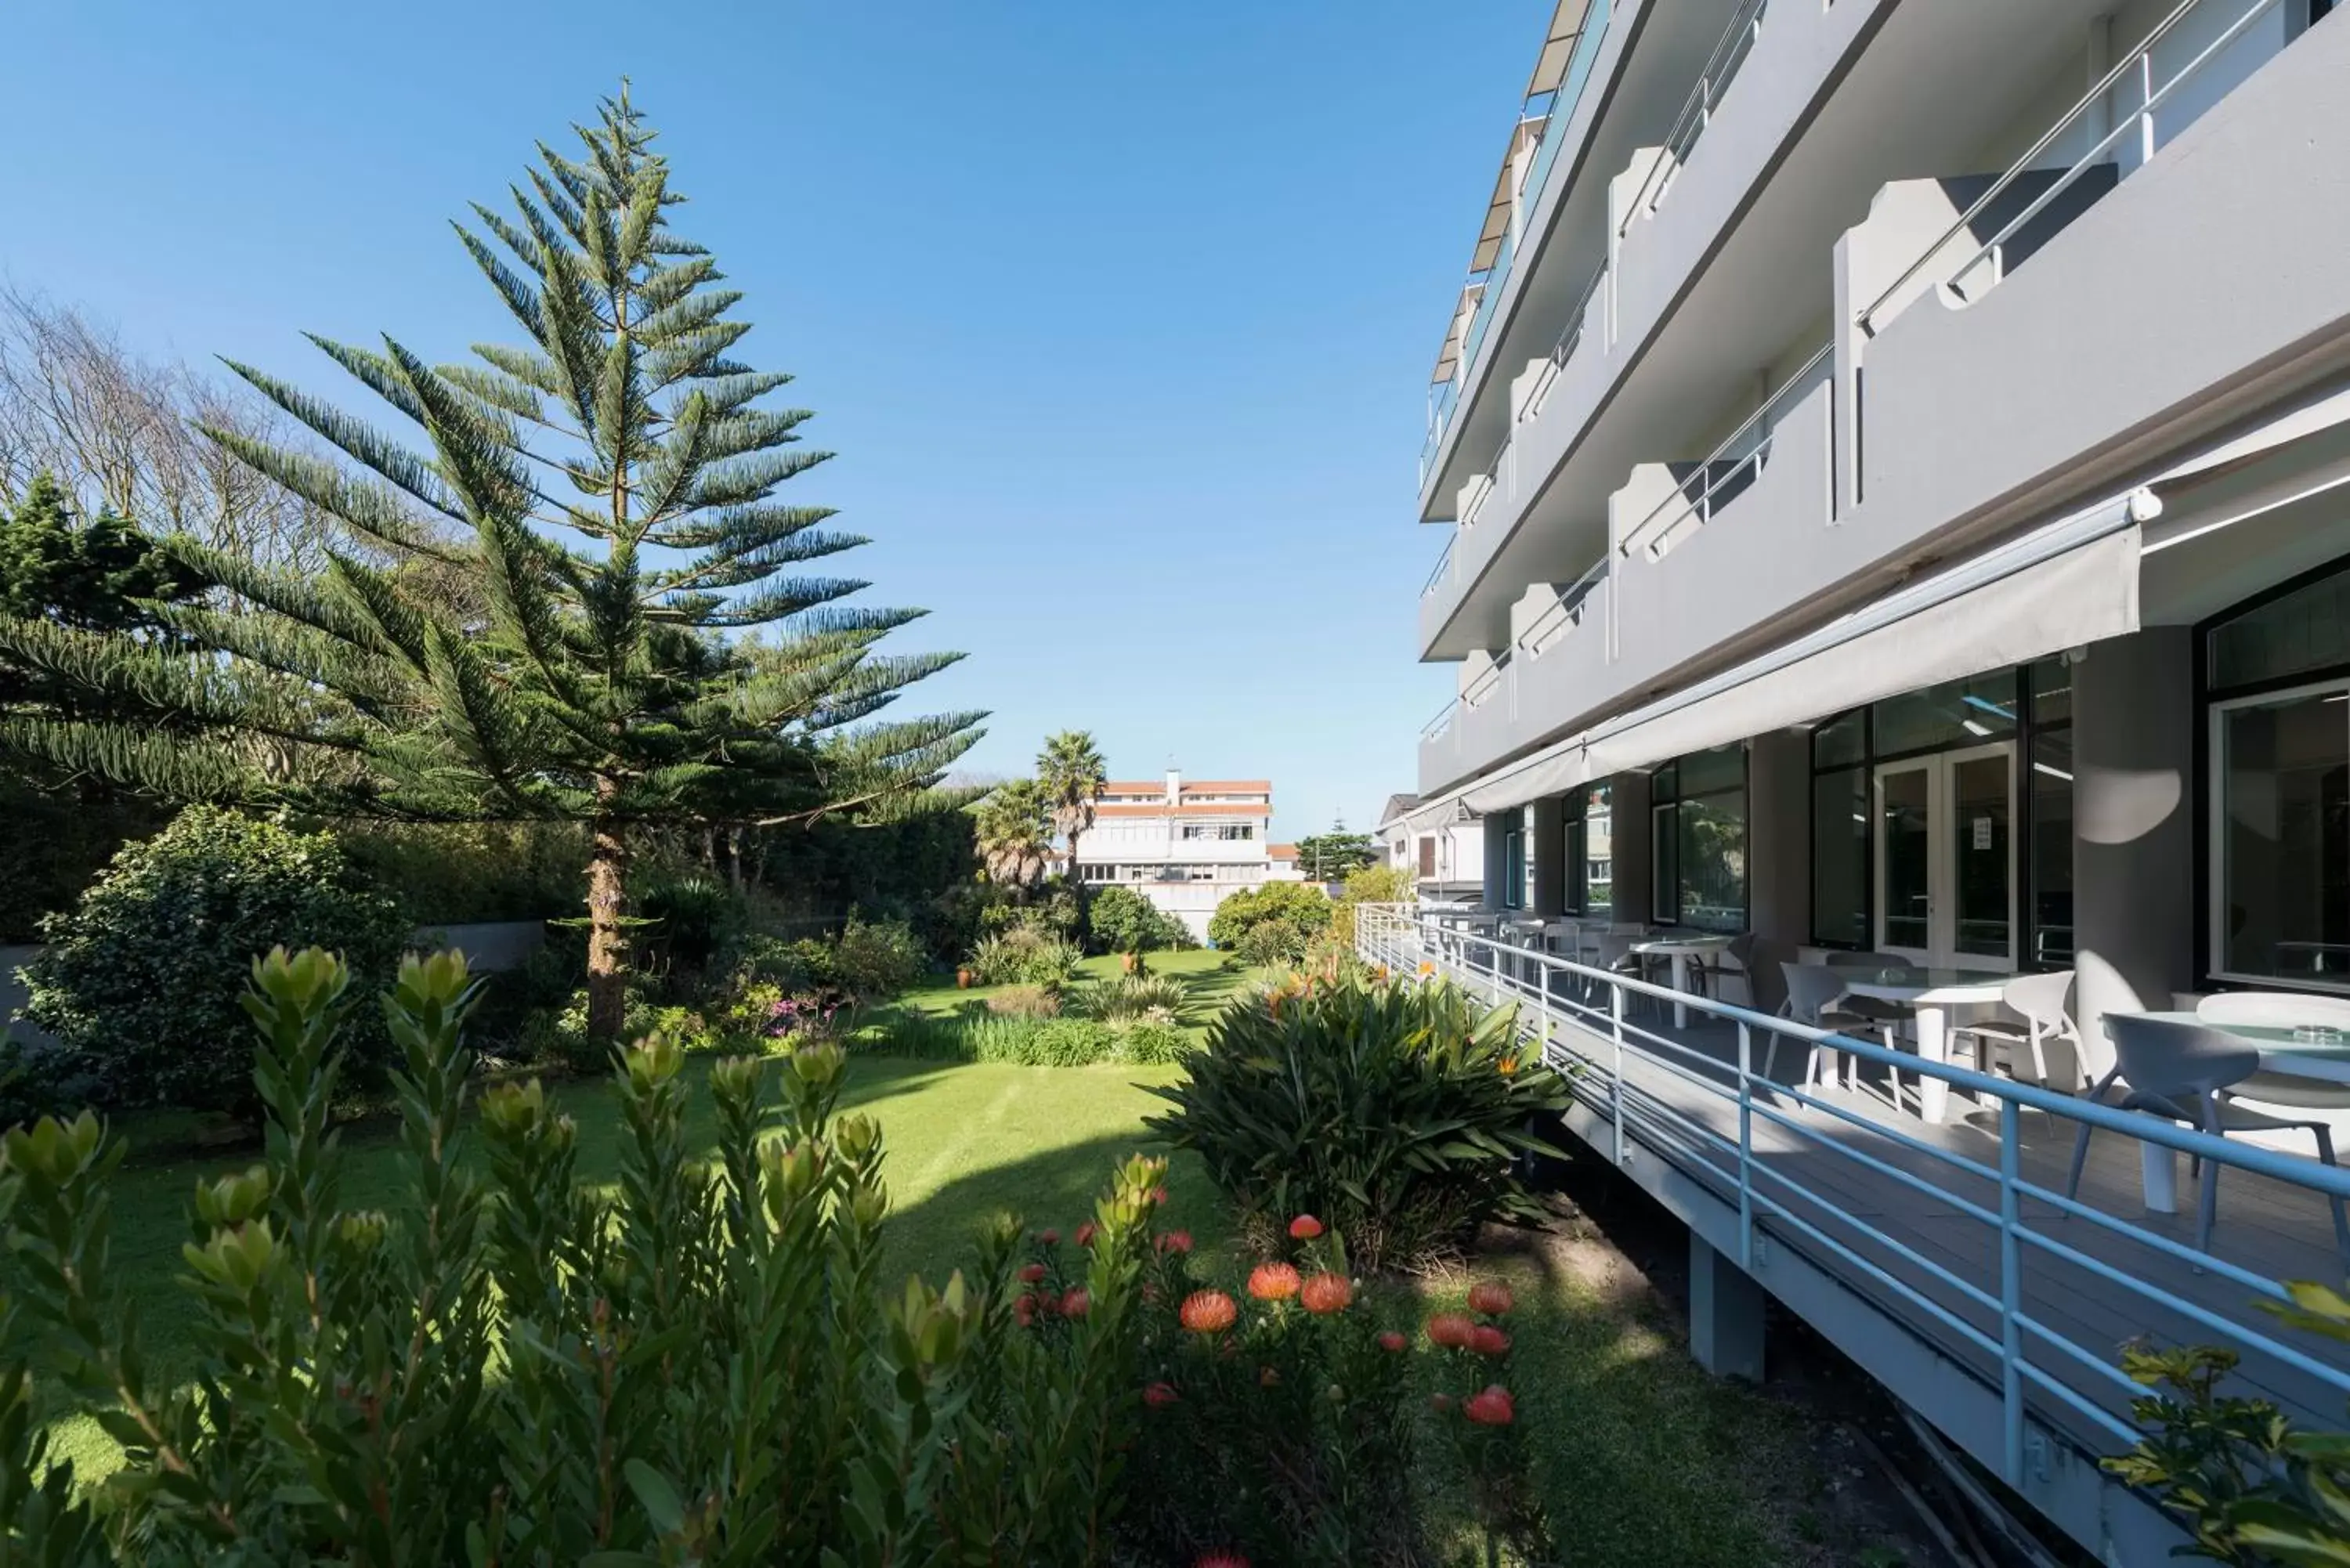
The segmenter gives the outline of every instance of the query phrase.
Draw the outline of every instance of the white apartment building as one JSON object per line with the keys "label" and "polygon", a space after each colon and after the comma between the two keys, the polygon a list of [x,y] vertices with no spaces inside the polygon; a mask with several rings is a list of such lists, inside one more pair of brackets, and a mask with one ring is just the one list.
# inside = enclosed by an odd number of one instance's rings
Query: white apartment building
{"label": "white apartment building", "polygon": [[1128,885],[1183,922],[1204,942],[1210,919],[1223,898],[1274,879],[1296,879],[1295,846],[1269,843],[1273,787],[1267,780],[1187,780],[1171,768],[1162,780],[1108,781],[1097,795],[1097,823],[1077,842],[1080,873],[1087,886]]}
{"label": "white apartment building", "polygon": [[[1443,539],[1416,607],[1420,658],[1458,666],[1458,695],[1420,735],[1418,797],[1382,833],[1410,851],[1465,816],[1480,822],[1487,907],[1757,936],[1786,950],[1852,949],[1971,971],[2074,971],[2080,1050],[2049,1070],[2070,1091],[2112,1064],[2103,1018],[2232,986],[2350,995],[2350,25],[2335,0],[1565,0],[1556,6],[1494,182],[1430,382],[1417,512]],[[2043,1466],[2034,1500],[2095,1551],[2118,1551],[2095,1469]],[[1898,1381],[1915,1348],[1870,1367]]]}

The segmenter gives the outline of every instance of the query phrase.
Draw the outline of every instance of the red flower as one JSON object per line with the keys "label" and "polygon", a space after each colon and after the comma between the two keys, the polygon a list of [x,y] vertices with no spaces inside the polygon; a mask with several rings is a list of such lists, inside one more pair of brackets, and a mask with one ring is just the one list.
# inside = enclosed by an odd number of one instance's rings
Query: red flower
{"label": "red flower", "polygon": [[1438,1345],[1457,1348],[1468,1346],[1476,1325],[1465,1315],[1454,1313],[1442,1313],[1432,1316],[1427,1321],[1426,1331],[1430,1341]]}
{"label": "red flower", "polygon": [[1504,1315],[1513,1309],[1514,1303],[1513,1293],[1505,1285],[1492,1282],[1481,1282],[1471,1286],[1467,1301],[1471,1311],[1494,1316]]}
{"label": "red flower", "polygon": [[1081,1287],[1070,1289],[1060,1300],[1058,1309],[1063,1316],[1070,1318],[1082,1318],[1089,1313],[1090,1300],[1088,1292]]}
{"label": "red flower", "polygon": [[1057,1245],[1061,1239],[1059,1231],[1048,1228],[1039,1232],[1037,1238],[1040,1242],[1047,1246]]}
{"label": "red flower", "polygon": [[1161,1253],[1190,1253],[1193,1249],[1193,1240],[1188,1231],[1179,1230],[1162,1234],[1157,1238],[1156,1245]]}
{"label": "red flower", "polygon": [[1154,1205],[1164,1205],[1169,1199],[1168,1189],[1163,1184],[1152,1188],[1149,1197]]}
{"label": "red flower", "polygon": [[1293,1219],[1288,1227],[1289,1235],[1293,1240],[1308,1241],[1318,1237],[1324,1233],[1325,1227],[1314,1215],[1302,1213]]}
{"label": "red flower", "polygon": [[1352,1301],[1352,1286],[1343,1275],[1323,1271],[1305,1282],[1300,1292],[1301,1303],[1308,1312],[1317,1314],[1334,1314],[1346,1308]]}
{"label": "red flower", "polygon": [[1183,1328],[1195,1333],[1218,1334],[1231,1328],[1237,1320],[1237,1306],[1233,1299],[1221,1291],[1204,1290],[1194,1293],[1182,1303],[1179,1310],[1179,1317]]}
{"label": "red flower", "polygon": [[1152,1383],[1145,1388],[1142,1397],[1147,1406],[1155,1409],[1168,1407],[1180,1400],[1180,1395],[1173,1386],[1162,1381]]}
{"label": "red flower", "polygon": [[1075,1244],[1081,1248],[1090,1247],[1097,1231],[1097,1227],[1091,1220],[1081,1224],[1075,1233]]}
{"label": "red flower", "polygon": [[1250,1568],[1249,1560],[1236,1552],[1217,1551],[1204,1554],[1196,1560],[1195,1568]]}
{"label": "red flower", "polygon": [[1036,1299],[1027,1294],[1023,1294],[1014,1301],[1015,1318],[1022,1328],[1034,1326]]}
{"label": "red flower", "polygon": [[1301,1276],[1294,1266],[1285,1262],[1270,1262],[1258,1265],[1252,1272],[1247,1286],[1250,1294],[1259,1300],[1271,1301],[1284,1300],[1296,1294],[1301,1287]]}
{"label": "red flower", "polygon": [[1463,1402],[1463,1412],[1471,1422],[1490,1426],[1506,1426],[1512,1424],[1514,1413],[1512,1397],[1505,1388],[1494,1384]]}
{"label": "red flower", "polygon": [[1497,1356],[1507,1353],[1511,1343],[1509,1335],[1499,1328],[1486,1324],[1479,1324],[1472,1331],[1469,1347],[1478,1355]]}
{"label": "red flower", "polygon": [[1378,1343],[1383,1350],[1391,1353],[1399,1353],[1407,1349],[1408,1340],[1401,1333],[1390,1330],[1380,1333],[1378,1337]]}
{"label": "red flower", "polygon": [[1044,1281],[1048,1271],[1043,1262],[1032,1262],[1022,1267],[1018,1272],[1018,1278],[1024,1282],[1033,1284]]}

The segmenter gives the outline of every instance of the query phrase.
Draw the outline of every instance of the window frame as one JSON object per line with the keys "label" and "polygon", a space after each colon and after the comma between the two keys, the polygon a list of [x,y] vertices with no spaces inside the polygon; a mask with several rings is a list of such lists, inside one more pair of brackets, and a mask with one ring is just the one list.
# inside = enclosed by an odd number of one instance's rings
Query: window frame
{"label": "window frame", "polygon": [[[2197,937],[2201,962],[2198,966],[2206,979],[2236,985],[2350,995],[2350,976],[2340,981],[2236,971],[2220,966],[2227,950],[2224,929],[2224,816],[2226,803],[2220,774],[2225,761],[2222,731],[2227,714],[2241,708],[2283,703],[2325,693],[2350,693],[2350,666],[2336,666],[2336,673],[2281,688],[2266,682],[2226,697],[2206,697],[2201,704],[2205,717],[2198,736],[2201,756],[2197,769],[2204,797],[2198,823],[2204,838],[2203,853],[2196,857],[2203,893]],[[2345,703],[2345,740],[2350,740],[2350,703]],[[2214,624],[2236,618],[2232,614],[2216,618]]]}
{"label": "window frame", "polygon": [[[1679,929],[1685,913],[1680,895],[1681,868],[1679,833],[1681,808],[1692,801],[1704,802],[1736,793],[1742,800],[1742,838],[1746,862],[1739,878],[1738,929],[1752,929],[1752,748],[1747,741],[1733,742],[1739,755],[1739,783],[1734,786],[1721,786],[1691,795],[1681,789],[1679,756],[1661,764],[1651,773],[1649,869],[1651,884],[1651,923]],[[1671,876],[1662,877],[1661,851],[1670,844]],[[1615,805],[1611,796],[1611,840]],[[1704,750],[1728,750],[1727,746]]]}

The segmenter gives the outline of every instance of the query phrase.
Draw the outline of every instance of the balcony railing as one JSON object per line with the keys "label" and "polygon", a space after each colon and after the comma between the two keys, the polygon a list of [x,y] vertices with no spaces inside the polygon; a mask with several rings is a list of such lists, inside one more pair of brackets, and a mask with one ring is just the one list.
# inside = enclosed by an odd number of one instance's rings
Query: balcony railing
{"label": "balcony railing", "polygon": [[1767,0],[1745,0],[1728,24],[1664,141],[1666,156],[1656,160],[1626,211],[1617,233],[1620,239],[1637,218],[1659,209],[1678,174],[1710,125],[1711,116],[1751,52],[1760,32]]}
{"label": "balcony railing", "polygon": [[[1592,0],[1565,72],[1544,109],[1530,109],[1523,118],[1542,119],[1541,140],[1520,188],[1520,212],[1528,213],[1539,204],[1556,163],[1564,132],[1585,90],[1611,18],[1612,0]],[[1505,282],[1516,258],[1517,230],[1514,223],[1503,237],[1498,255],[1484,274],[1484,291],[1462,336],[1451,384],[1457,389],[1431,411],[1431,426],[1420,455],[1420,483],[1425,486],[1438,452],[1459,409],[1458,387],[1465,383],[1477,359]]]}
{"label": "balcony railing", "polygon": [[1494,493],[1509,483],[1509,462],[1512,442],[1506,437],[1489,468],[1471,483],[1471,493],[1468,501],[1461,506],[1459,525],[1462,530],[1473,526]]}
{"label": "balcony railing", "polygon": [[1472,710],[1482,706],[1498,692],[1513,656],[1513,649],[1504,649],[1493,658],[1492,662],[1467,687],[1461,691],[1460,701],[1463,708]]}
{"label": "balcony railing", "polygon": [[1434,719],[1422,728],[1420,737],[1423,742],[1430,743],[1441,740],[1450,731],[1462,706],[1458,696],[1446,703]]}
{"label": "balcony railing", "polygon": [[1423,588],[1421,597],[1424,598],[1433,594],[1451,578],[1458,536],[1457,528],[1448,538],[1437,562]]}
{"label": "balcony railing", "polygon": [[1603,260],[1576,296],[1566,323],[1534,383],[1528,389],[1524,404],[1518,416],[1521,421],[1539,416],[1560,373],[1583,343],[1589,306],[1607,281],[1608,265]]}
{"label": "balcony railing", "polygon": [[1537,659],[1583,624],[1597,589],[1608,579],[1610,557],[1605,554],[1575,582],[1565,587],[1515,641],[1515,648],[1531,659]]}
{"label": "balcony railing", "polygon": [[[1978,297],[1999,281],[2004,271],[2004,249],[2025,225],[2036,219],[2131,135],[2138,138],[2138,167],[2154,155],[2157,143],[2154,114],[2282,0],[2184,0],[2152,30],[2136,51],[2113,67],[1939,236],[1856,317],[1863,331],[1873,336],[1887,306],[1933,266],[1934,279],[1964,299]],[[2001,225],[1958,266],[1944,272],[1933,260],[1963,234],[1968,234],[2027,176],[2045,177],[2043,164],[2057,143],[2109,104],[2116,90],[2127,83],[2137,84],[2138,103],[2131,113],[2115,116],[2115,124]],[[2189,21],[2232,18],[2181,67],[2157,85],[2155,53]]]}
{"label": "balcony railing", "polygon": [[1459,394],[1460,385],[1457,373],[1455,377],[1431,386],[1428,420],[1428,431],[1419,457],[1419,482],[1424,488],[1430,466],[1440,447]]}
{"label": "balcony railing", "polygon": [[1819,385],[1834,348],[1825,344],[1709,456],[1679,480],[1676,489],[1621,537],[1617,551],[1628,560],[1638,549],[1652,561],[1660,558],[1691,522],[1702,526],[1759,479],[1770,458],[1777,426],[1788,408]]}

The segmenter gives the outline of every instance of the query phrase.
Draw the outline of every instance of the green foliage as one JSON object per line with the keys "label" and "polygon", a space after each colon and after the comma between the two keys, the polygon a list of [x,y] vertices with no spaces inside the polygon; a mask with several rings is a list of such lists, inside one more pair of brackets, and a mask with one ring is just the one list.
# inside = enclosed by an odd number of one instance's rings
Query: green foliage
{"label": "green foliage", "polygon": [[1097,797],[1106,781],[1106,763],[1090,732],[1081,731],[1061,732],[1048,737],[1036,760],[1037,783],[1045,794],[1053,828],[1064,839],[1070,876],[1082,903],[1086,895],[1076,871],[1080,837],[1095,825]]}
{"label": "green foliage", "polygon": [[982,940],[972,950],[965,964],[982,985],[1019,984],[1056,987],[1066,984],[1076,972],[1083,953],[1067,940],[1027,926],[1015,926]]}
{"label": "green foliage", "polygon": [[901,920],[869,922],[852,916],[832,947],[832,979],[855,1006],[868,1006],[893,996],[913,985],[928,968],[925,952],[910,928]]}
{"label": "green foliage", "polygon": [[1180,978],[1169,975],[1124,974],[1090,985],[1074,994],[1081,1011],[1089,1016],[1110,1020],[1156,1015],[1170,1022],[1181,1012],[1189,997],[1189,989]]}
{"label": "green foliage", "polygon": [[421,925],[519,919],[545,919],[570,914],[578,905],[579,869],[587,852],[587,837],[576,823],[515,823],[431,824],[372,822],[361,819],[338,823],[333,827],[352,863],[369,882],[398,897]]}
{"label": "green foliage", "polygon": [[1333,911],[1330,933],[1339,943],[1351,948],[1355,938],[1355,913],[1357,907],[1365,903],[1382,904],[1410,902],[1415,897],[1415,882],[1410,873],[1401,867],[1365,866],[1347,874]]}
{"label": "green foliage", "polygon": [[1539,1220],[1541,1210],[1516,1174],[1522,1156],[1555,1153],[1530,1130],[1535,1119],[1565,1109],[1568,1086],[1516,1037],[1514,1009],[1485,1010],[1450,985],[1367,981],[1350,970],[1235,1003],[1221,1016],[1182,1084],[1152,1091],[1176,1106],[1149,1124],[1175,1147],[1197,1150],[1246,1222],[1303,1210],[1340,1224],[1371,1264],[1407,1263],[1455,1246],[1482,1220]]}
{"label": "green foliage", "polygon": [[1189,950],[1199,945],[1181,920],[1163,911],[1135,889],[1115,883],[1094,891],[1087,901],[1087,919],[1092,945],[1099,951],[1118,953]]}
{"label": "green foliage", "polygon": [[[356,973],[380,982],[390,980],[411,927],[396,901],[359,884],[331,835],[303,833],[216,808],[191,806],[155,838],[125,846],[70,913],[53,918],[43,929],[48,946],[26,969],[29,1017],[88,1063],[109,1102],[122,1105],[162,1104],[248,1114],[257,1110],[242,999],[247,955],[280,945],[317,945],[340,952]],[[378,1015],[368,1012],[349,1030],[347,1083],[364,1091],[379,1081],[393,1044]]]}
{"label": "green foliage", "polygon": [[1026,1010],[1000,1012],[975,1004],[945,1017],[915,1012],[889,1019],[878,1048],[891,1054],[947,1061],[995,1063],[1035,1066],[1082,1066],[1106,1063],[1159,1064],[1179,1060],[1188,1046],[1181,1030],[1170,1023],[1147,1018],[1109,1021]]}
{"label": "green foliage", "polygon": [[990,1016],[1036,1018],[1059,1016],[1062,1012],[1061,998],[1058,990],[1034,984],[1014,984],[1002,987],[985,999],[983,1009]]}
{"label": "green foliage", "polygon": [[1025,778],[1009,781],[994,788],[972,808],[975,845],[983,867],[991,881],[1018,899],[1029,896],[1044,886],[1052,835],[1052,801],[1040,782]]}
{"label": "green foliage", "polygon": [[711,968],[727,944],[731,927],[738,917],[737,899],[727,887],[708,876],[692,874],[660,876],[650,881],[639,903],[637,918],[641,923],[638,940],[645,968],[655,973],[699,973]]}
{"label": "green foliage", "polygon": [[50,473],[36,474],[12,514],[0,516],[0,611],[18,618],[41,620],[88,630],[152,633],[159,624],[149,602],[183,599],[201,590],[204,583],[183,561],[163,550],[129,521],[107,510],[87,519],[78,516],[70,497]]}
{"label": "green foliage", "polygon": [[1294,966],[1305,961],[1310,940],[1306,931],[1293,919],[1278,916],[1252,923],[1241,936],[1234,949],[1243,961],[1253,967],[1264,968]]}
{"label": "green foliage", "polygon": [[[2350,1436],[2296,1430],[2272,1403],[2220,1392],[2239,1359],[2232,1352],[2211,1347],[2160,1349],[2141,1345],[2124,1351],[2123,1365],[2131,1379],[2156,1391],[2133,1402],[2133,1416],[2146,1434],[2132,1453],[2103,1461],[2106,1469],[2127,1483],[2152,1491],[2192,1534],[2200,1556],[2242,1568],[2334,1568],[2350,1560]],[[2262,1303],[2295,1327],[2350,1344],[2350,1300],[2321,1282],[2288,1283],[2289,1304]]]}
{"label": "green foliage", "polygon": [[1328,832],[1302,838],[1296,844],[1298,868],[1308,883],[1339,882],[1355,871],[1374,865],[1378,853],[1370,835],[1347,832],[1341,824],[1335,824]]}
{"label": "green foliage", "polygon": [[1276,881],[1232,894],[1220,902],[1209,924],[1208,936],[1218,949],[1236,950],[1251,928],[1270,919],[1288,919],[1307,940],[1328,928],[1332,916],[1332,903],[1318,887],[1308,883]]}
{"label": "green foliage", "polygon": [[[580,1180],[577,1131],[536,1082],[492,1087],[469,1116],[470,1060],[460,1035],[473,988],[458,954],[406,963],[385,1012],[400,1047],[401,1194],[388,1211],[348,1210],[338,1196],[345,1156],[327,1129],[343,1062],[338,1026],[355,1007],[345,966],[317,950],[257,965],[248,1007],[263,1038],[257,1071],[273,1127],[265,1163],[198,1187],[183,1303],[200,1326],[201,1367],[189,1378],[152,1376],[115,1290],[106,1244],[109,1180],[124,1152],[91,1116],[7,1135],[0,1200],[26,1285],[0,1309],[0,1552],[63,1565],[193,1562],[1096,1562],[1105,1557],[1140,1422],[1135,1387],[1159,1161],[1129,1160],[1095,1208],[1081,1309],[1031,1333],[1015,1305],[1016,1220],[983,1232],[976,1283],[879,1285],[883,1140],[869,1117],[835,1115],[846,1063],[836,1046],[719,1064],[710,1074],[716,1159],[689,1130],[681,1053],[656,1041],[628,1050],[613,1078],[627,1134],[610,1186]],[[125,1466],[102,1490],[85,1490],[33,1416],[36,1370],[123,1446]]]}

